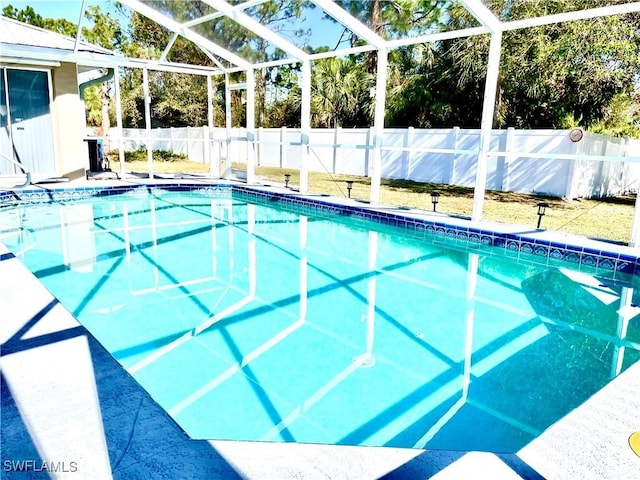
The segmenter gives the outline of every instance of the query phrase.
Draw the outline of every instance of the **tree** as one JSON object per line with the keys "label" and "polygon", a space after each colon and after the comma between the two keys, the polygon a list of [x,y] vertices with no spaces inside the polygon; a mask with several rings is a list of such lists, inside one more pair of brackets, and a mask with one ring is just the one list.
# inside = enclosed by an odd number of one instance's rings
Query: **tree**
{"label": "tree", "polygon": [[283,126],[292,127],[300,127],[301,123],[301,93],[299,84],[300,70],[300,64],[292,64],[275,67],[270,69],[271,97],[266,107],[265,119],[262,126],[267,127],[279,127]]}
{"label": "tree", "polygon": [[[269,28],[276,32],[280,32],[287,27],[293,20],[302,18],[307,2],[296,0],[276,0],[269,2],[261,3],[246,10],[247,14]],[[263,126],[266,120],[267,92],[269,86],[274,86],[267,68],[261,68],[256,73],[256,126]],[[260,36],[255,42],[255,47],[261,60],[265,61],[278,59],[284,56],[282,51],[275,49],[270,53],[269,44]],[[309,34],[309,30],[299,29],[294,32],[294,36],[300,39]]]}
{"label": "tree", "polygon": [[56,32],[57,33],[75,38],[77,33],[77,25],[69,20],[62,18],[57,19],[49,18],[44,18],[39,14],[34,11],[33,7],[28,6],[20,10],[9,4],[2,8],[2,15],[19,21],[25,23]]}
{"label": "tree", "polygon": [[374,83],[374,78],[365,69],[363,64],[357,62],[334,57],[321,60],[315,63],[312,80],[312,88],[311,109],[312,123],[317,127],[333,128],[338,126],[353,127],[369,125],[372,115],[370,93]]}
{"label": "tree", "polygon": [[[91,22],[92,27],[82,27],[82,35],[87,42],[113,50],[122,50],[127,43],[120,26],[119,21],[108,13],[103,12],[100,7],[95,4],[86,8],[84,14],[85,18]],[[86,90],[93,89],[100,89],[100,127],[102,136],[108,137],[111,123],[110,116],[110,107],[113,94],[113,83],[104,81],[102,84],[91,87]],[[89,110],[88,115],[89,124],[95,121],[96,115]],[[89,92],[89,96],[96,96],[96,92]]]}
{"label": "tree", "polygon": [[[385,39],[397,38],[432,30],[440,27],[443,8],[440,2],[433,0],[337,0],[338,4],[369,27],[376,34]],[[393,121],[403,123],[413,117],[416,105],[420,105],[428,91],[424,89],[426,85],[423,73],[423,65],[419,65],[417,55],[428,50],[422,46],[401,48],[399,52],[391,50],[389,58],[389,81],[388,86],[387,111]],[[362,63],[366,72],[373,77],[377,72],[377,52],[368,52],[355,57],[354,65]],[[361,96],[361,101],[365,102],[367,111],[373,111],[373,98],[369,95]],[[358,36],[349,31],[351,46],[364,43]],[[402,69],[412,72],[409,78],[403,74]],[[371,115],[365,121],[361,126],[370,125]],[[416,64],[410,59],[416,51]],[[343,35],[348,32],[346,26]]]}
{"label": "tree", "polygon": [[640,138],[640,93],[637,93],[634,99],[631,95],[621,94],[616,94],[605,111],[603,118],[590,129],[595,133],[608,134],[614,136],[625,136],[633,138]]}
{"label": "tree", "polygon": [[[627,14],[504,32],[494,126],[562,128],[575,125],[625,134],[636,132],[640,102],[639,87],[640,69],[640,14]],[[404,47],[390,51],[386,121],[388,126],[449,127],[476,127],[480,124],[490,35],[483,35]],[[313,65],[312,90],[312,121],[314,126],[369,126],[374,102],[370,94],[377,61],[375,51],[343,58],[316,61]],[[381,37],[389,39],[425,33],[478,26],[478,22],[460,3],[435,0],[338,0],[339,4],[373,29]],[[151,71],[150,80],[154,126],[204,125],[207,120],[207,87],[204,77]],[[134,57],[158,59],[174,33],[135,12],[130,14],[127,31],[123,31],[117,21],[94,6],[85,12],[92,24],[81,32],[87,40]],[[299,125],[300,100],[299,65],[260,68],[256,73],[256,122],[258,126]],[[213,16],[207,21],[192,26],[198,33],[254,63],[280,58],[285,54],[229,18]],[[505,21],[604,5],[604,0],[488,0],[483,3]],[[305,0],[275,0],[250,6],[243,11],[276,32],[290,27],[309,10]],[[124,69],[122,94],[126,125],[140,126],[143,118],[141,71]],[[156,0],[153,6],[182,23],[216,12],[204,1]],[[204,53],[199,47],[179,36],[167,57],[173,62],[231,66],[227,61]],[[68,21],[42,18],[30,6],[20,11],[7,4],[2,14],[37,25],[75,35],[75,25]],[[215,124],[224,123],[222,76],[215,77]],[[239,92],[232,93],[233,122],[240,125],[246,113]],[[297,28],[292,37],[302,40],[309,32]],[[363,41],[345,29],[353,46]],[[234,73],[233,79],[242,79],[244,72]],[[89,122],[98,117],[90,109]],[[618,3],[624,0],[609,0],[605,3]]]}
{"label": "tree", "polygon": [[[502,127],[507,125],[523,128],[562,128],[576,121],[587,128],[599,121],[617,93],[633,94],[640,69],[640,42],[636,33],[640,27],[640,15],[629,14],[534,27],[504,32],[496,110],[495,126]],[[473,98],[479,98],[483,84],[477,81],[484,76],[488,47],[489,35],[443,42],[441,52],[445,67],[443,80],[456,86],[451,99],[456,103],[455,97],[460,94],[467,95],[469,90],[476,92]],[[495,12],[501,12],[504,18],[515,19],[598,6],[602,3],[596,0],[565,0],[561,2],[532,2],[525,0],[490,0],[486,5]],[[462,27],[475,25],[475,20],[463,9],[456,7],[449,12],[451,26]]]}
{"label": "tree", "polygon": [[[202,76],[150,70],[149,75],[149,84],[152,101],[152,123],[153,127],[178,126],[199,126],[207,124],[207,91],[206,78]],[[134,11],[129,20],[130,29],[128,33],[131,39],[124,51],[126,55],[139,58],[158,59],[171,38],[171,32],[158,24]],[[142,73],[139,69],[125,69],[122,82],[122,99],[125,125],[138,127],[143,126],[144,113]],[[214,66],[213,62],[201,49],[182,37],[178,37],[169,53],[167,59],[173,62],[210,66]],[[218,98],[214,104],[216,108],[214,122],[219,124],[224,118],[224,112],[220,105],[224,104],[224,98]],[[225,89],[216,88],[216,97]]]}
{"label": "tree", "polygon": [[[413,32],[421,32],[430,29],[439,24],[442,13],[442,8],[438,0],[337,0],[336,2],[352,15],[363,22],[376,34],[385,39],[396,38],[400,36],[406,36]],[[376,74],[377,57],[374,52],[365,54],[366,70],[372,74]],[[351,32],[350,37],[352,46],[362,43],[358,36]]]}
{"label": "tree", "polygon": [[[284,52],[268,44],[266,40],[223,15],[193,26],[194,31],[232,52],[251,62],[261,62],[278,59],[284,57]],[[245,9],[244,13],[274,31],[279,32],[291,26],[293,20],[301,18],[308,7],[307,2],[300,0],[275,0],[268,2],[263,2]],[[154,8],[181,22],[197,19],[214,11],[206,2],[200,1],[179,2],[166,0],[154,2]],[[169,32],[157,26],[153,27],[143,20],[139,20],[139,15],[135,12],[131,18],[137,19],[132,23],[134,39],[141,40],[142,45],[153,45],[155,49],[161,51],[169,40]],[[265,67],[256,71],[256,126],[264,125],[267,106],[267,92],[271,84],[271,77]],[[207,66],[211,60],[202,61],[192,49],[188,55],[182,55],[182,59],[187,63],[194,63]],[[293,32],[294,38],[301,38],[309,34],[308,30],[299,29]],[[235,118],[240,118],[243,114],[235,111],[244,107],[233,100]],[[172,61],[176,61],[175,52],[180,51],[178,41],[169,54]],[[219,57],[220,64],[232,66]]]}

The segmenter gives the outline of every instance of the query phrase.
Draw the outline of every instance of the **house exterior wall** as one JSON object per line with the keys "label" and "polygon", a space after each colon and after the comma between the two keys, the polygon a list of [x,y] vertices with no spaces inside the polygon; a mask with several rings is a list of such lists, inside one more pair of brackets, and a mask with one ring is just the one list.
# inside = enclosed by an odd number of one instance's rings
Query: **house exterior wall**
{"label": "house exterior wall", "polygon": [[89,169],[88,148],[84,140],[86,133],[86,127],[85,106],[79,95],[76,63],[61,63],[61,65],[52,69],[53,100],[52,105],[52,115],[54,134],[54,142],[56,165],[56,173],[60,176],[66,176],[72,178],[85,175],[85,169]]}

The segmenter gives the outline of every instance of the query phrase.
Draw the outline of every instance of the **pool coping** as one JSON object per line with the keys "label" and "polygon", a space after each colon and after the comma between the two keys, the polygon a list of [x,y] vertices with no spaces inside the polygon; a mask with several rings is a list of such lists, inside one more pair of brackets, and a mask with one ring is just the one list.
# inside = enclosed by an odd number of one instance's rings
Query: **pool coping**
{"label": "pool coping", "polygon": [[[640,469],[640,461],[625,444],[629,435],[640,428],[640,363],[633,365],[574,411],[562,418],[516,454],[505,455],[479,452],[464,452],[322,445],[216,441],[206,442],[186,439],[179,428],[114,360],[103,352],[80,362],[67,362],[63,368],[55,368],[63,358],[86,346],[72,343],[63,333],[74,329],[98,350],[95,340],[60,304],[46,310],[55,300],[21,262],[0,243],[0,297],[3,307],[2,344],[6,346],[6,338],[20,334],[29,349],[4,351],[1,359],[4,378],[10,378],[11,389],[19,382],[30,394],[15,400],[16,406],[9,416],[3,416],[3,438],[25,424],[29,438],[17,437],[16,447],[27,451],[35,445],[41,460],[46,453],[51,460],[80,462],[79,471],[90,466],[91,478],[147,478],[189,476],[193,478],[303,478],[404,478],[427,477],[446,478],[477,477],[479,471],[491,478],[629,478]],[[114,398],[92,404],[97,384],[104,383],[103,377],[115,385]],[[94,424],[123,423],[115,436],[102,432],[105,438],[91,438],[90,419]],[[286,200],[301,195],[278,188],[264,186],[260,189]],[[63,349],[36,348],[42,335],[54,335],[53,344]],[[145,408],[131,411],[121,391],[126,391]],[[44,331],[22,331],[36,317],[40,326],[48,322]],[[44,411],[46,428],[30,417]],[[58,478],[80,478],[76,472],[58,472]],[[326,198],[307,195],[304,201],[327,203]],[[94,371],[95,383],[83,381],[87,369]],[[79,398],[85,400],[71,410],[65,406]],[[24,362],[22,356],[36,354],[35,363]],[[432,220],[432,216],[418,211],[414,215]],[[389,213],[390,207],[380,206],[378,212]],[[25,478],[24,473],[16,472],[15,478]],[[348,206],[359,207],[356,203],[345,200]],[[3,414],[6,401],[3,389]],[[6,478],[13,477],[5,468]]]}
{"label": "pool coping", "polygon": [[290,208],[297,207],[310,214],[331,217],[348,217],[357,223],[369,221],[402,229],[411,237],[423,240],[429,238],[435,243],[440,241],[483,254],[503,254],[515,259],[545,265],[554,266],[565,261],[573,264],[578,270],[624,282],[631,277],[640,277],[640,248],[582,236],[534,228],[529,226],[486,221],[473,221],[467,218],[422,210],[388,205],[372,205],[355,199],[335,197],[323,194],[303,193],[277,185],[267,184],[250,184],[215,179],[199,180],[187,179],[178,181],[171,180],[110,181],[86,181],[50,188],[32,186],[14,189],[0,190],[0,207],[19,203],[34,203],[73,200],[95,196],[112,195],[126,193],[143,194],[155,188],[177,191],[194,191],[207,196],[217,195],[229,189],[248,200],[277,202],[279,207]]}

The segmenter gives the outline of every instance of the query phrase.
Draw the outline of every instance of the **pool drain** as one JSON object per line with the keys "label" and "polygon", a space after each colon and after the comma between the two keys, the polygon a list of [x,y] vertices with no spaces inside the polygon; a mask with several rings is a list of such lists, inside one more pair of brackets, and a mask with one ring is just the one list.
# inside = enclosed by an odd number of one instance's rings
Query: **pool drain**
{"label": "pool drain", "polygon": [[369,368],[374,366],[376,362],[375,356],[369,353],[364,353],[359,356],[354,358],[353,363],[357,366],[361,368]]}

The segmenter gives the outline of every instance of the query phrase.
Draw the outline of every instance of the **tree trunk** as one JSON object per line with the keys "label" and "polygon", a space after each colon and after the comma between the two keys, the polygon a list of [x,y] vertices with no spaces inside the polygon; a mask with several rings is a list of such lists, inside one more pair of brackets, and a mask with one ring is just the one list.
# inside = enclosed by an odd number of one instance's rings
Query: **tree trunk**
{"label": "tree trunk", "polygon": [[[369,27],[373,32],[382,37],[384,32],[384,26],[382,16],[382,9],[381,0],[375,0],[372,2],[369,22]],[[368,73],[375,75],[377,68],[377,52],[368,52],[366,59],[366,68]]]}
{"label": "tree trunk", "polygon": [[101,89],[101,102],[102,106],[101,113],[101,128],[103,140],[103,149],[105,153],[110,151],[110,147],[108,138],[109,136],[110,125],[109,110],[110,100],[109,87],[107,82],[103,82]]}
{"label": "tree trunk", "polygon": [[266,68],[263,68],[257,71],[256,92],[256,119],[256,127],[262,127],[264,122],[265,112],[266,98]]}

